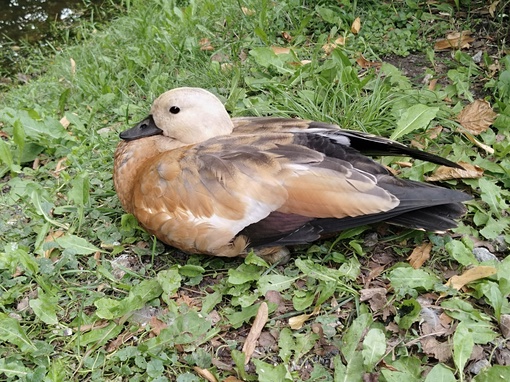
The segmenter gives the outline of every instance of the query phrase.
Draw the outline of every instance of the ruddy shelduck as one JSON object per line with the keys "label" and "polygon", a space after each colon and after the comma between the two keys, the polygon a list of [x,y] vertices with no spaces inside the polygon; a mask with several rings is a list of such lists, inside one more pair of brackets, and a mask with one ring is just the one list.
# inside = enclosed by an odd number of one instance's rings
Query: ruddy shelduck
{"label": "ruddy shelduck", "polygon": [[357,226],[384,221],[412,228],[433,231],[443,231],[456,226],[455,220],[465,213],[463,202],[471,198],[463,192],[394,177],[385,167],[365,155],[404,155],[452,167],[460,166],[438,156],[414,149],[388,139],[356,131],[342,130],[338,126],[319,122],[285,118],[259,117],[231,118],[218,98],[208,91],[198,88],[177,88],[164,93],[153,102],[150,116],[120,134],[121,141],[115,153],[114,184],[123,208],[137,218],[143,228],[163,242],[186,252],[230,257],[245,254],[252,248],[260,255],[281,257],[288,252],[285,246],[312,242],[322,236]]}

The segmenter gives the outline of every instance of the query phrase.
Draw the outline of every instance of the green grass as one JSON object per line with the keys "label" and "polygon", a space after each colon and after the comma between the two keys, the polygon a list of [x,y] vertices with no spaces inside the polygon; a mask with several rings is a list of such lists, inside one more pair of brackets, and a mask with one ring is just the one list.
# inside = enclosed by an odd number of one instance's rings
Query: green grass
{"label": "green grass", "polygon": [[[470,380],[475,376],[471,366],[480,359],[488,362],[475,381],[508,380],[510,371],[505,363],[507,334],[498,328],[508,320],[510,222],[508,211],[510,191],[510,56],[502,41],[475,65],[470,53],[435,54],[430,47],[450,29],[468,29],[477,16],[456,17],[456,10],[448,6],[396,1],[380,2],[224,1],[189,1],[128,2],[126,14],[103,27],[84,21],[77,39],[43,60],[26,62],[26,71],[45,72],[25,85],[13,87],[1,94],[0,120],[5,137],[0,142],[0,376],[5,381],[203,381],[194,367],[211,371],[220,382],[230,376],[249,381],[361,381],[364,374],[379,381]],[[473,194],[468,213],[453,234],[440,235],[384,226],[363,227],[341,233],[338,238],[296,248],[288,265],[269,266],[255,256],[230,260],[194,255],[188,256],[163,246],[141,230],[132,216],[124,214],[115,195],[111,174],[118,133],[146,115],[153,99],[163,91],[178,86],[202,86],[221,96],[232,115],[271,115],[294,116],[338,123],[344,127],[390,136],[400,127],[405,128],[397,139],[406,142],[422,138],[427,150],[484,168],[484,178],[453,180],[446,183]],[[499,114],[492,127],[476,138],[495,150],[490,155],[459,134],[456,117],[463,107],[480,95],[489,100]],[[440,81],[433,91],[387,62],[378,70],[360,68],[355,61],[361,52],[370,61],[386,60],[387,54],[424,57],[428,72]],[[482,263],[494,267],[497,274],[475,281],[459,292],[443,286],[448,278],[480,263],[472,253],[482,240],[499,259]],[[246,368],[241,348],[261,301],[269,302],[269,316],[259,348]],[[410,169],[384,160],[405,177],[421,180],[437,167],[417,160]],[[432,242],[431,259],[418,269],[411,268],[405,258],[423,242]],[[435,118],[411,124],[406,111],[418,104]],[[321,47],[339,36],[346,37],[347,44],[326,55]],[[318,309],[299,330],[289,328],[289,318],[311,313]],[[427,129],[436,125],[445,127],[439,138],[427,139]],[[270,46],[292,47],[290,55],[274,55]],[[349,30],[356,16],[361,18],[361,32],[356,36]],[[199,49],[205,37],[213,47],[212,51]],[[71,123],[65,128],[58,122],[64,117]],[[503,15],[497,32],[506,30]],[[281,32],[293,37],[289,43]]]}

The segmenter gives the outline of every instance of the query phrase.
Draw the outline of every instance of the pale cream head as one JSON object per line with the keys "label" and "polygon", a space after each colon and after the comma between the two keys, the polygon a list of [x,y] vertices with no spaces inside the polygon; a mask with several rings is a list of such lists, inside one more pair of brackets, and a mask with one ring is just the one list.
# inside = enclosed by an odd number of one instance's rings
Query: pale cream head
{"label": "pale cream head", "polygon": [[170,90],[164,93],[155,100],[150,111],[157,127],[163,130],[163,135],[177,140],[186,144],[195,144],[217,136],[226,135],[230,134],[233,129],[233,124],[224,106],[216,96],[209,92],[200,88],[183,87]]}

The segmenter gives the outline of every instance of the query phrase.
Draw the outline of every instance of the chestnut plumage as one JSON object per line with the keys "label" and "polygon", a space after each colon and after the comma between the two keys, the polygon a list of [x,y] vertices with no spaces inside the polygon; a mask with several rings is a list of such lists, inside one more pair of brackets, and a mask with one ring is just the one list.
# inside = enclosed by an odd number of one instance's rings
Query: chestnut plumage
{"label": "chestnut plumage", "polygon": [[356,131],[341,130],[338,126],[319,122],[294,119],[263,117],[230,118],[223,105],[213,94],[198,88],[178,88],[165,93],[155,100],[149,117],[123,133],[115,154],[114,179],[115,187],[123,208],[134,215],[145,229],[163,242],[190,253],[201,253],[219,256],[235,256],[244,254],[252,247],[262,255],[286,252],[284,246],[311,242],[325,235],[353,227],[383,221],[408,227],[433,231],[444,231],[456,226],[455,220],[466,212],[463,203],[471,197],[462,192],[419,182],[400,179],[394,176],[383,166],[367,156],[404,155],[452,167],[460,166],[436,155],[413,149],[388,139]]}

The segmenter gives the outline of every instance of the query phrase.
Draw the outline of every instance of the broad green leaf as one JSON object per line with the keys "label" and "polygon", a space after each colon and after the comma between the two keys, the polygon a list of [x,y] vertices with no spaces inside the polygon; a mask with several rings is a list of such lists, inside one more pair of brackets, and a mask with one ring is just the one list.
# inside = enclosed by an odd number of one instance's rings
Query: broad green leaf
{"label": "broad green leaf", "polygon": [[282,291],[287,289],[299,278],[295,277],[291,277],[279,274],[270,274],[264,275],[258,280],[258,286],[259,292],[263,295],[265,295],[267,291],[271,290],[278,291]]}
{"label": "broad green leaf", "polygon": [[341,351],[348,364],[356,352],[356,349],[360,341],[365,330],[372,322],[372,315],[368,313],[365,313],[356,318],[351,325],[344,334],[342,338],[342,344]]}
{"label": "broad green leaf", "polygon": [[201,312],[204,314],[207,314],[211,312],[216,306],[218,304],[222,301],[223,296],[221,292],[217,291],[215,291],[215,292],[211,294],[207,294],[202,301],[202,308]]}
{"label": "broad green leaf", "polygon": [[0,313],[0,336],[1,340],[11,343],[15,345],[24,353],[32,352],[37,350],[37,348],[30,339],[23,328],[22,328],[17,320],[3,313]]}
{"label": "broad green leaf", "polygon": [[295,342],[293,337],[292,332],[289,328],[286,327],[281,330],[278,341],[278,345],[280,349],[278,354],[281,359],[286,363],[290,361],[292,354],[293,350],[295,347]]}
{"label": "broad green leaf", "polygon": [[[161,331],[157,337],[152,338],[145,342],[144,346],[150,354],[157,354],[161,349],[174,346],[176,344],[187,345],[187,351],[192,351],[208,337],[211,333],[208,333],[211,328],[211,323],[207,318],[202,316],[198,313],[190,310],[184,314],[178,314],[170,325]],[[213,331],[213,335],[217,333]]]}
{"label": "broad green leaf", "polygon": [[453,359],[456,367],[459,373],[463,373],[464,368],[472,353],[474,346],[474,342],[472,334],[465,322],[461,322],[457,327],[455,332],[453,336]]}
{"label": "broad green leaf", "polygon": [[19,165],[21,161],[26,141],[26,137],[24,129],[19,120],[18,120],[14,123],[13,128],[13,140],[16,145],[17,145],[18,149],[18,160],[17,164]]}
{"label": "broad green leaf", "polygon": [[163,291],[163,298],[168,304],[168,299],[174,295],[181,286],[182,277],[179,273],[179,270],[175,268],[160,271],[157,275],[157,280]]}
{"label": "broad green leaf", "polygon": [[249,380],[248,374],[247,373],[245,369],[245,354],[239,350],[233,349],[231,351],[231,356],[236,366],[236,370],[240,377],[244,380]]}
{"label": "broad green leaf", "polygon": [[404,112],[397,123],[397,127],[389,139],[395,140],[418,129],[423,129],[427,128],[429,124],[436,116],[439,110],[439,107],[430,107],[426,105],[421,104],[417,104],[412,106]]}
{"label": "broad green leaf", "polygon": [[201,275],[205,272],[204,268],[200,266],[191,264],[187,264],[178,268],[179,272],[182,276],[193,278]]}
{"label": "broad green leaf", "polygon": [[358,274],[359,270],[357,261],[347,263],[342,265],[339,269],[335,269],[329,268],[319,264],[317,264],[310,260],[303,260],[298,258],[295,262],[296,266],[306,275],[328,283],[337,283],[344,284],[342,280],[345,277],[352,278],[353,274]]}
{"label": "broad green leaf", "polygon": [[478,262],[474,256],[472,250],[469,248],[462,242],[458,240],[452,240],[445,245],[445,248],[450,255],[461,264],[465,266],[473,265],[474,264],[478,264]]}
{"label": "broad green leaf", "polygon": [[333,361],[334,363],[334,382],[359,382],[363,381],[363,376],[365,371],[363,365],[363,355],[359,351],[352,354],[352,356],[346,365],[343,364],[340,356],[336,356]]}
{"label": "broad green leaf", "polygon": [[436,284],[440,283],[440,279],[436,276],[422,269],[415,269],[409,266],[399,266],[399,267],[391,271],[388,276],[392,286],[397,290],[407,291],[410,289],[429,290],[433,290]]}
{"label": "broad green leaf", "polygon": [[509,312],[509,305],[508,301],[502,294],[497,284],[490,281],[486,280],[480,285],[480,289],[484,295],[487,299],[494,310],[495,317],[499,322],[502,311]]}
{"label": "broad green leaf", "polygon": [[398,314],[396,317],[396,322],[398,323],[399,327],[406,330],[410,328],[414,322],[418,320],[421,309],[420,303],[414,299],[408,299],[403,301],[398,310]]}
{"label": "broad green leaf", "polygon": [[0,139],[0,164],[2,164],[6,165],[9,170],[13,172],[18,172],[21,170],[19,166],[14,164],[12,153],[8,144],[2,139]]}
{"label": "broad green leaf", "polygon": [[448,368],[442,364],[436,364],[427,375],[425,382],[455,382],[457,381],[455,377],[453,372]]}
{"label": "broad green leaf", "polygon": [[147,370],[147,375],[152,378],[156,378],[163,374],[164,370],[164,368],[162,360],[157,358],[151,358],[151,359],[148,363],[147,361],[147,365],[146,372]]}
{"label": "broad green leaf", "polygon": [[228,272],[229,275],[228,280],[229,283],[235,285],[239,285],[253,281],[258,280],[263,270],[261,267],[254,265],[241,264],[237,269],[231,268]]}
{"label": "broad green leaf", "polygon": [[508,209],[508,205],[505,200],[504,195],[501,188],[497,185],[495,181],[491,179],[481,178],[477,181],[481,191],[481,199],[489,205],[491,211],[497,216],[501,216],[501,211],[504,211]]}
{"label": "broad green leaf", "polygon": [[90,184],[87,172],[83,172],[73,178],[71,182],[71,189],[68,194],[69,199],[73,201],[77,206],[87,206],[89,202],[90,188]]}
{"label": "broad green leaf", "polygon": [[9,378],[8,380],[12,380],[11,378],[16,378],[16,380],[26,380],[27,376],[31,373],[31,369],[26,367],[19,361],[15,361],[7,362],[3,356],[0,360],[0,374],[1,374]]}
{"label": "broad green leaf", "polygon": [[295,353],[295,359],[298,360],[304,356],[312,349],[319,338],[319,335],[310,331],[311,332],[305,333],[301,333],[297,332],[293,333],[295,340],[295,348],[293,349]]}
{"label": "broad green leaf", "polygon": [[365,368],[370,373],[376,365],[384,355],[386,351],[386,338],[382,330],[375,328],[369,330],[363,341],[363,349],[362,351],[363,361]]}
{"label": "broad green leaf", "polygon": [[79,344],[82,346],[90,345],[97,346],[101,346],[110,340],[117,337],[124,329],[124,325],[119,325],[114,322],[112,322],[105,327],[96,329],[95,329],[85,333],[80,336]]}
{"label": "broad green leaf", "polygon": [[76,254],[86,255],[89,254],[94,253],[101,250],[95,246],[89,243],[86,239],[79,237],[75,235],[69,235],[69,234],[62,237],[56,239],[57,244],[59,244],[62,248],[66,249],[70,249]]}
{"label": "broad green leaf", "polygon": [[506,217],[501,217],[497,219],[493,219],[492,217],[489,217],[484,228],[479,231],[485,238],[491,240],[495,239],[503,233],[509,227],[510,223],[510,218]]}
{"label": "broad green leaf", "polygon": [[393,362],[387,362],[396,370],[390,369],[381,369],[381,372],[387,382],[417,382],[422,381],[421,375],[422,371],[422,367],[420,359],[413,357],[407,356],[409,357],[404,356],[404,357],[399,358]]}
{"label": "broad green leaf", "polygon": [[256,372],[259,378],[258,379],[259,382],[273,382],[277,381],[286,382],[293,382],[294,380],[284,364],[278,364],[274,366],[272,365],[257,359],[254,359],[253,362],[256,368]]}
{"label": "broad green leaf", "polygon": [[0,269],[6,269],[13,273],[15,272],[16,268],[21,266],[23,270],[27,272],[31,275],[37,274],[39,270],[38,264],[33,255],[23,248],[19,247],[18,243],[7,243],[4,248],[5,252],[0,252]]}
{"label": "broad green leaf", "polygon": [[473,380],[473,382],[506,382],[510,380],[510,366],[495,365],[481,371]]}
{"label": "broad green leaf", "polygon": [[134,297],[139,297],[144,304],[160,296],[163,290],[159,282],[155,279],[148,279],[142,281],[137,285],[134,286],[130,291],[129,295],[127,299],[136,298]]}
{"label": "broad green leaf", "polygon": [[58,306],[59,296],[53,296],[44,292],[41,288],[38,288],[38,295],[37,299],[33,299],[29,301],[29,304],[38,318],[45,323],[49,325],[57,325],[58,321],[56,313],[56,307]]}
{"label": "broad green leaf", "polygon": [[243,323],[247,322],[253,317],[256,315],[260,304],[256,304],[242,309],[240,312],[237,312],[227,315],[229,321],[233,328],[236,329],[240,327]]}

